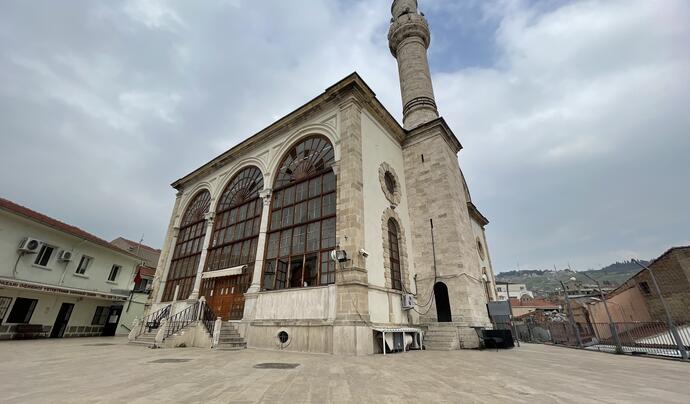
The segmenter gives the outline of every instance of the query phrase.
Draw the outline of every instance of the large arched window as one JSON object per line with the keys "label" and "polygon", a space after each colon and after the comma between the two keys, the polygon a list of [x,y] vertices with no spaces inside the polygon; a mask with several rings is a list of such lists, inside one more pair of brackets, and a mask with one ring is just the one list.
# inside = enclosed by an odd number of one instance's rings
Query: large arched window
{"label": "large arched window", "polygon": [[[243,265],[253,266],[256,256],[256,251],[262,212],[262,202],[258,194],[263,188],[263,175],[257,167],[248,167],[239,172],[226,187],[219,200],[216,212],[213,232],[206,262],[206,271],[211,271]],[[247,277],[251,280],[251,275]]]}
{"label": "large arched window", "polygon": [[396,222],[392,217],[388,221],[389,254],[391,277],[391,288],[398,290],[402,290],[401,275],[400,253],[399,242],[399,229]]}
{"label": "large arched window", "polygon": [[178,235],[169,270],[162,301],[172,301],[176,285],[180,287],[178,298],[186,299],[191,292],[203,247],[203,242],[206,231],[206,215],[209,210],[211,197],[209,191],[205,190],[198,193],[189,204],[182,218]]}
{"label": "large arched window", "polygon": [[330,251],[335,248],[336,222],[336,179],[332,167],[334,160],[334,148],[326,138],[315,136],[302,139],[288,151],[279,167],[274,184],[269,231],[267,239],[262,284],[264,290],[281,289],[291,287],[305,287],[335,283],[335,264],[330,258]]}
{"label": "large arched window", "polygon": [[214,271],[230,268],[243,267],[237,274],[218,277],[207,277],[202,282],[202,292],[215,312],[224,319],[241,319],[244,311],[244,294],[250,286],[254,269],[263,205],[259,193],[263,188],[263,175],[257,167],[247,167],[238,172],[227,185],[220,198],[216,210],[214,226],[205,266],[205,271]]}

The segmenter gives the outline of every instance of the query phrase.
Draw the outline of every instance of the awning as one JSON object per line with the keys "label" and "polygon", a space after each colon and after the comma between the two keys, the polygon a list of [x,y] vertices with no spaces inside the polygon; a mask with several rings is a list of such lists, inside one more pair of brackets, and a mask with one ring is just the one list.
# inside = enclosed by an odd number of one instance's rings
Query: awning
{"label": "awning", "polygon": [[202,273],[202,279],[221,277],[227,276],[238,275],[242,274],[242,272],[246,267],[246,265],[243,265],[224,269],[205,272]]}
{"label": "awning", "polygon": [[46,284],[35,282],[0,277],[0,287],[6,287],[33,291],[37,292],[58,294],[85,297],[115,301],[126,301],[128,296],[120,294],[86,290],[61,286]]}
{"label": "awning", "polygon": [[418,328],[404,327],[394,327],[390,328],[382,327],[383,328],[374,327],[373,330],[381,332],[391,333],[400,332],[411,332],[418,333],[422,331],[422,330]]}

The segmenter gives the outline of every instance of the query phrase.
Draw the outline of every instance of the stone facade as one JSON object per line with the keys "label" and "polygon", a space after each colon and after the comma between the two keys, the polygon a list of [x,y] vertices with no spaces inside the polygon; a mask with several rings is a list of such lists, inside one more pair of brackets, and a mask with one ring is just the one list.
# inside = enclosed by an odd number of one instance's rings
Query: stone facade
{"label": "stone facade", "polygon": [[[427,328],[437,320],[434,303],[422,305],[430,299],[435,281],[442,280],[448,286],[453,313],[452,326],[460,337],[455,347],[476,347],[476,335],[469,325],[488,325],[482,274],[494,279],[487,253],[480,261],[476,241],[478,237],[485,241],[484,225],[489,222],[470,218],[468,208],[469,196],[456,159],[460,144],[436,111],[426,53],[429,42],[428,27],[414,0],[397,1],[393,5],[394,21],[390,32],[391,49],[399,62],[404,109],[405,129],[392,117],[356,72],[327,89],[324,93],[173,184],[178,193],[158,268],[153,310],[162,307],[161,297],[170,266],[170,259],[186,206],[199,191],[207,191],[211,194],[210,219],[225,186],[239,170],[249,166],[257,167],[263,175],[263,205],[252,283],[245,295],[243,319],[236,324],[248,347],[354,355],[370,354],[379,351],[376,328],[407,326]],[[300,140],[317,135],[329,141],[335,155],[331,167],[336,179],[335,249],[347,258],[335,263],[335,281],[325,285],[306,284],[275,290],[262,289],[262,272],[268,259],[267,232],[272,211],[270,202],[281,161]],[[392,289],[388,219],[394,219],[399,228],[399,244],[402,290]],[[429,219],[433,219],[437,233],[437,277],[433,272]],[[419,307],[414,310],[403,310],[402,299],[404,293],[416,294]],[[207,231],[198,266],[197,279],[203,271],[209,235]],[[288,333],[288,341],[280,341],[277,334],[282,331]],[[193,294],[177,298],[191,301],[199,297]],[[387,172],[394,180],[394,186],[385,182]],[[276,195],[283,190],[276,186]]]}

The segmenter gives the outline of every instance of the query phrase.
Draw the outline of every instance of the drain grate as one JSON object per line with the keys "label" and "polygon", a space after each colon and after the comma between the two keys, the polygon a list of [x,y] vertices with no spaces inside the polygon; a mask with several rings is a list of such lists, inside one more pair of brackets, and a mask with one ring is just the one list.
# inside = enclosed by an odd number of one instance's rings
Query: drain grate
{"label": "drain grate", "polygon": [[116,345],[118,344],[110,343],[94,343],[92,344],[85,344],[82,346],[111,346]]}
{"label": "drain grate", "polygon": [[159,359],[148,362],[149,363],[178,363],[187,362],[191,360],[192,359],[181,359],[173,358],[170,358],[166,359]]}
{"label": "drain grate", "polygon": [[254,368],[261,369],[292,369],[297,367],[301,364],[293,363],[262,363],[255,365]]}

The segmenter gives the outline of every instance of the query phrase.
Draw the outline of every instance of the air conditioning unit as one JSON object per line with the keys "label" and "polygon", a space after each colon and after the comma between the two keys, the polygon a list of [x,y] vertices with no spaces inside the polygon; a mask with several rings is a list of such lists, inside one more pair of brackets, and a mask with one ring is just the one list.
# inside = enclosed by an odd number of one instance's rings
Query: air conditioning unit
{"label": "air conditioning unit", "polygon": [[62,250],[64,251],[61,251],[58,257],[58,260],[64,262],[68,262],[72,260],[73,258],[73,253],[70,251]]}
{"label": "air conditioning unit", "polygon": [[22,240],[19,246],[18,250],[25,253],[36,253],[41,249],[42,241],[33,238],[27,237]]}
{"label": "air conditioning unit", "polygon": [[414,308],[415,304],[414,303],[414,296],[410,294],[405,294],[403,295],[402,296],[402,308],[405,310],[409,310],[413,308]]}

